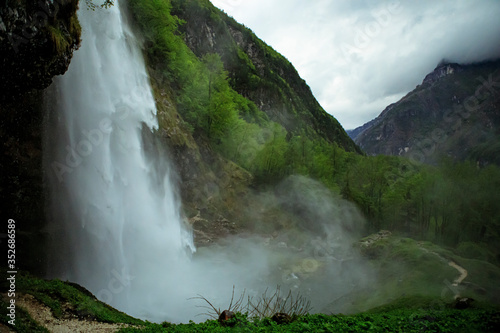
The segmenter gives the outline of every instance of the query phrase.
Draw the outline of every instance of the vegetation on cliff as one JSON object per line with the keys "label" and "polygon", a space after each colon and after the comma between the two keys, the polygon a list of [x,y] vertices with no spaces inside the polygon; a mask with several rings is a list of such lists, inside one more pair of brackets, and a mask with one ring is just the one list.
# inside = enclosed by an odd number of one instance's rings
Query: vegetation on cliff
{"label": "vegetation on cliff", "polygon": [[[207,2],[191,1],[179,3],[154,3],[130,1],[131,11],[139,24],[146,40],[145,45],[150,66],[154,69],[154,78],[168,81],[177,106],[177,111],[192,128],[195,138],[206,137],[217,151],[253,173],[260,182],[275,182],[301,168],[310,168],[304,156],[299,160],[293,158],[293,164],[287,163],[287,157],[296,155],[297,142],[322,154],[325,147],[334,143],[347,150],[357,149],[334,118],[328,115],[321,109],[303,81],[299,77],[288,61],[258,39],[248,30],[243,30],[252,40],[252,47],[258,47],[260,54],[255,61],[268,60],[256,67],[248,55],[231,39],[226,40],[233,47],[222,52],[207,52],[192,50],[188,47],[190,38],[182,29],[189,24],[172,13],[176,11],[205,22],[206,16],[211,17],[223,27],[226,35],[237,25]],[[282,92],[273,97],[254,95],[258,92],[282,91],[287,87],[287,93]],[[325,128],[321,132],[314,122],[323,122]],[[264,99],[267,105],[257,105],[256,101]],[[335,137],[336,132],[343,133],[341,140]],[[292,86],[301,86],[300,94]],[[284,101],[297,101],[288,106]],[[256,80],[255,84],[248,83],[249,79]],[[233,61],[244,61],[236,65]],[[282,71],[284,78],[276,72]],[[266,69],[259,73],[257,68]],[[227,20],[231,26],[220,20]]]}
{"label": "vegetation on cliff", "polygon": [[[368,231],[388,229],[422,239],[430,240],[452,246],[466,246],[467,242],[478,242],[489,247],[491,260],[500,252],[495,242],[500,213],[495,204],[495,191],[500,175],[497,167],[478,168],[470,163],[455,164],[447,162],[438,167],[428,167],[411,160],[388,156],[366,157],[346,150],[341,142],[331,142],[327,136],[312,135],[306,121],[298,132],[287,128],[287,124],[271,113],[265,111],[265,105],[257,105],[252,100],[258,90],[265,86],[272,80],[294,88],[300,83],[294,81],[295,73],[289,62],[260,41],[247,29],[237,24],[206,1],[166,2],[130,1],[131,10],[145,37],[145,46],[154,81],[169,82],[162,86],[172,98],[180,115],[189,126],[197,142],[208,142],[213,149],[253,174],[255,184],[267,185],[275,184],[288,175],[301,174],[317,179],[345,198],[356,203],[368,219]],[[282,99],[266,97],[277,109]],[[292,98],[303,98],[303,93]]]}

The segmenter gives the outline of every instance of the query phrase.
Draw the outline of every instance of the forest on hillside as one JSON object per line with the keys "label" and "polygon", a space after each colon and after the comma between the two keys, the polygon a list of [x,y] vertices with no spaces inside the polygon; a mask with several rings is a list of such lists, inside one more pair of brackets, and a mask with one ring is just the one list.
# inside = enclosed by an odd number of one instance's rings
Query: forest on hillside
{"label": "forest on hillside", "polygon": [[[7,74],[0,97],[0,131],[3,141],[0,191],[5,207],[2,249],[9,256],[3,263],[0,304],[0,331],[39,332],[66,330],[136,332],[329,331],[419,332],[500,331],[500,207],[499,203],[500,167],[495,156],[498,147],[495,122],[485,122],[489,132],[476,131],[490,140],[464,152],[464,160],[431,156],[433,148],[420,144],[422,158],[366,153],[347,134],[335,117],[325,111],[290,61],[208,0],[41,0],[36,3],[9,0],[0,10],[0,45],[9,51],[0,52],[0,64]],[[478,89],[470,80],[447,76],[448,85],[420,85],[414,90],[460,106],[452,92],[454,86],[467,85],[459,99]],[[433,99],[417,97],[408,109],[393,107],[392,114],[426,130],[418,142],[437,142],[432,122],[412,118],[413,106]],[[491,99],[483,110],[498,118],[496,94],[482,95]],[[447,135],[438,139],[459,148],[460,140]],[[455,115],[475,129],[475,116]],[[430,77],[440,79],[440,69]],[[397,114],[408,111],[405,119]]]}
{"label": "forest on hillside", "polygon": [[[497,203],[497,191],[500,186],[500,168],[495,165],[478,166],[474,160],[459,163],[443,160],[437,165],[426,165],[414,160],[391,156],[369,156],[351,151],[318,135],[312,135],[305,130],[287,130],[279,122],[270,120],[244,92],[263,82],[278,94],[283,93],[277,84],[255,75],[255,66],[245,53],[238,49],[239,66],[225,66],[221,58],[228,54],[206,53],[200,59],[189,49],[183,38],[182,27],[187,22],[170,13],[188,11],[198,17],[212,17],[222,31],[234,22],[206,1],[146,2],[130,0],[131,10],[145,38],[147,60],[154,84],[163,87],[175,102],[177,110],[196,140],[207,141],[215,151],[247,170],[254,176],[256,187],[268,187],[278,183],[289,175],[300,174],[320,181],[334,192],[355,203],[364,214],[368,222],[366,234],[383,229],[457,248],[463,255],[477,257],[498,263],[500,251],[497,240],[500,227],[500,207]],[[263,43],[268,56],[281,64],[281,68],[289,68],[288,61]],[[282,80],[282,74],[273,76],[273,80]],[[251,34],[250,30],[244,27],[244,33]]]}

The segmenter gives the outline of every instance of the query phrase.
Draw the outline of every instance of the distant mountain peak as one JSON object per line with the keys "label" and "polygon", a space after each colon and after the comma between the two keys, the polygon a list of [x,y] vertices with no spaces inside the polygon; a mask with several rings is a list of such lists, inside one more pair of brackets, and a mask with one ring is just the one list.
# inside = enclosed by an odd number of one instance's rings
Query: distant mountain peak
{"label": "distant mountain peak", "polygon": [[443,77],[454,74],[463,70],[462,66],[456,63],[449,63],[445,60],[441,60],[441,61],[435,69],[425,77],[422,83],[423,84],[432,84],[434,83]]}
{"label": "distant mountain peak", "polygon": [[[449,157],[458,161],[470,159],[484,164],[491,163],[500,164],[500,140],[500,90],[493,88],[500,78],[500,60],[471,64],[441,63],[425,77],[422,84],[406,95],[399,101],[387,107],[377,118],[350,132],[351,137],[369,155],[383,154],[388,155],[401,155],[420,162],[436,163],[443,157]],[[492,88],[488,93],[477,94],[487,90],[484,85],[489,83]]]}

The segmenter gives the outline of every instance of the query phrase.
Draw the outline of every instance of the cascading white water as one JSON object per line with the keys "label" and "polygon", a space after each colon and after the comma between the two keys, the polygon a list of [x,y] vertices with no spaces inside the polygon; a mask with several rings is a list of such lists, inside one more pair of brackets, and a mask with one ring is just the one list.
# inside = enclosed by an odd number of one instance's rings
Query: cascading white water
{"label": "cascading white water", "polygon": [[192,236],[182,226],[179,213],[179,205],[172,190],[168,168],[159,168],[145,155],[142,131],[157,128],[155,103],[138,43],[120,10],[120,2],[109,9],[90,11],[82,4],[78,14],[83,30],[81,47],[74,55],[68,72],[56,81],[58,105],[50,120],[49,138],[46,144],[50,157],[46,162],[51,198],[52,221],[56,221],[51,230],[55,255],[49,269],[52,275],[80,283],[90,289],[98,298],[134,315],[154,317],[151,310],[163,305],[154,303],[162,300],[153,294],[161,291],[162,286],[169,286],[171,294],[180,287],[167,274],[171,269],[179,273],[193,247]]}
{"label": "cascading white water", "polygon": [[[317,185],[309,182],[304,186],[288,191],[283,200],[288,201],[294,198],[289,192],[314,197],[310,203],[300,198],[303,224],[318,224],[325,235],[312,235],[306,230],[303,237],[314,237],[293,250],[280,246],[270,246],[270,239],[235,239],[224,247],[214,246],[198,250],[198,255],[189,258],[194,251],[192,234],[184,228],[180,218],[180,204],[173,190],[167,156],[157,149],[148,133],[157,126],[155,104],[141,52],[117,0],[111,9],[88,11],[83,4],[78,13],[83,30],[81,47],[74,55],[67,73],[55,81],[50,90],[45,125],[44,162],[49,201],[49,225],[46,231],[50,236],[49,277],[56,277],[76,282],[87,288],[101,300],[133,316],[154,321],[186,322],[198,318],[200,304],[188,298],[201,294],[222,310],[230,302],[232,286],[236,284],[236,297],[245,288],[252,297],[279,284],[286,289],[298,289],[310,296],[317,310],[354,288],[359,288],[366,272],[352,259],[345,265],[331,252],[325,257],[316,245],[321,243],[339,254],[348,251],[350,237],[340,226],[360,219],[341,203],[323,193],[315,198]],[[282,238],[292,242],[294,237],[283,232]],[[312,274],[321,267],[322,275]]]}

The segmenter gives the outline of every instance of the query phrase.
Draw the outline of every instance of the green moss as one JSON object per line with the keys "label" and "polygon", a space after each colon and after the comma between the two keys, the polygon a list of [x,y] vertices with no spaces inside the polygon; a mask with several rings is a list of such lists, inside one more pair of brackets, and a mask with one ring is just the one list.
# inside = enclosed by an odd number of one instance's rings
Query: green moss
{"label": "green moss", "polygon": [[50,25],[46,28],[49,34],[55,52],[59,54],[63,53],[69,50],[71,45],[67,38],[64,34],[59,28],[55,26]]}
{"label": "green moss", "polygon": [[82,29],[78,19],[77,15],[73,15],[72,17],[71,15],[70,22],[69,31],[71,35],[75,40],[77,45],[78,44],[79,44],[81,40],[81,33]]}

